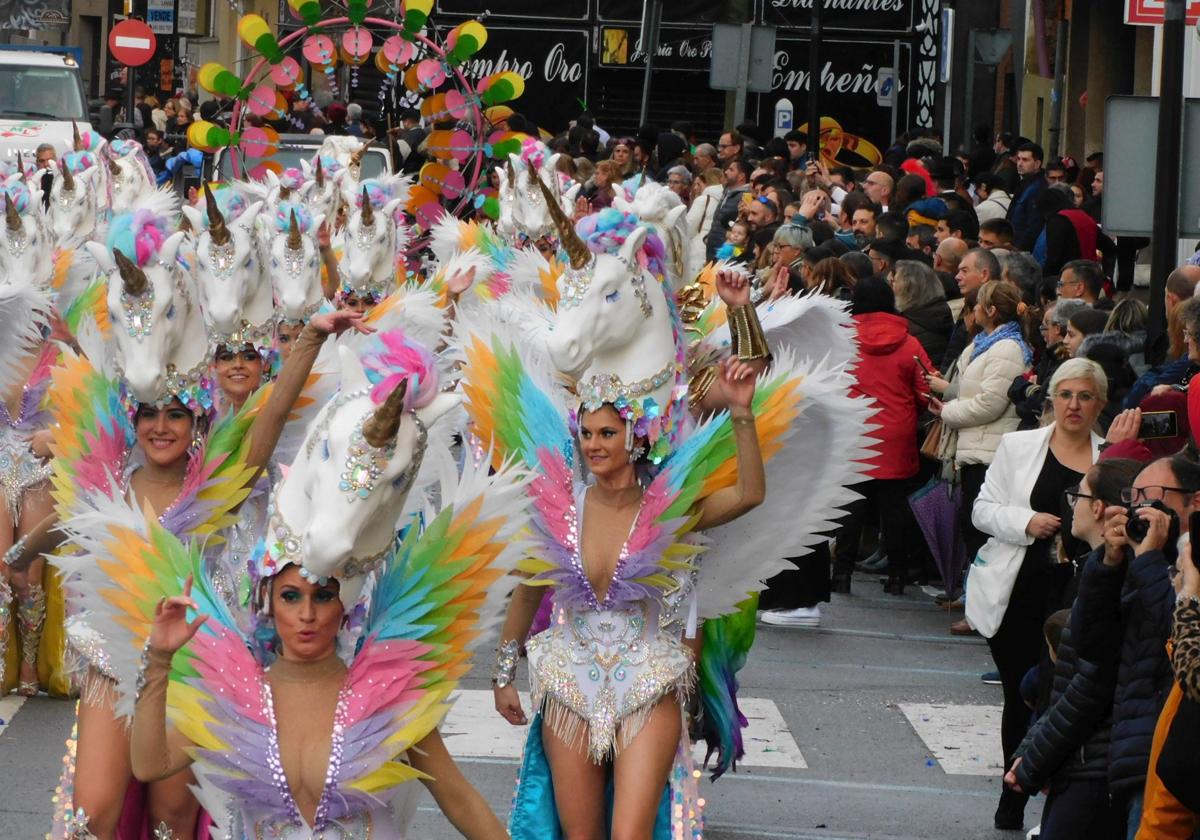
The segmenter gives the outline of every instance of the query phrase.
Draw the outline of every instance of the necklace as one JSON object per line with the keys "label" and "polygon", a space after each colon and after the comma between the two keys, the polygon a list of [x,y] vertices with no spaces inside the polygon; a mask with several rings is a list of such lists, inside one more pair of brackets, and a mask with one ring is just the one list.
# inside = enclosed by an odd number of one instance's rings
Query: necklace
{"label": "necklace", "polygon": [[331,654],[318,660],[297,661],[279,657],[273,662],[268,671],[272,679],[277,682],[298,683],[311,683],[338,674],[344,674],[346,666],[336,653]]}

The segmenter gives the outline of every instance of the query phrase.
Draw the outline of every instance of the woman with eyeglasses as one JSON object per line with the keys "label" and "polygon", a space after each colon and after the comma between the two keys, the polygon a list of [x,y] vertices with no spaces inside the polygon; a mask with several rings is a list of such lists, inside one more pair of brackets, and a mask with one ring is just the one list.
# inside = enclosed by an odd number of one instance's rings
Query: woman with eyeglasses
{"label": "woman with eyeglasses", "polygon": [[[966,616],[970,625],[986,638],[1002,682],[1004,698],[1001,732],[1005,768],[1011,767],[1014,754],[1028,729],[1029,712],[1020,695],[1020,680],[1039,660],[1043,646],[1042,627],[1046,617],[1060,606],[1055,596],[1056,566],[1061,555],[1070,558],[1084,551],[1087,544],[1072,534],[1064,491],[1078,486],[1096,463],[1102,438],[1092,431],[1107,396],[1107,380],[1100,366],[1086,359],[1070,359],[1057,369],[1049,385],[1054,421],[1043,428],[1003,435],[972,511],[973,524],[989,538],[976,557],[967,587]],[[1027,795],[1004,786],[994,820],[996,829],[1021,829]]]}
{"label": "woman with eyeglasses", "polygon": [[[1004,780],[1011,790],[1031,794],[1048,787],[1040,830],[1043,840],[1125,837],[1124,821],[1113,811],[1108,789],[1108,764],[1111,735],[1110,723],[1116,674],[1111,666],[1082,658],[1070,633],[1069,622],[1061,637],[1053,667],[1053,680],[1046,708],[1023,741]],[[1086,543],[1090,551],[1103,547],[1105,527],[1109,520],[1105,512],[1115,506],[1123,506],[1134,479],[1143,466],[1138,460],[1106,457],[1090,469],[1080,484],[1065,491],[1065,503],[1071,508],[1071,535]],[[1073,595],[1059,603],[1073,601]]]}

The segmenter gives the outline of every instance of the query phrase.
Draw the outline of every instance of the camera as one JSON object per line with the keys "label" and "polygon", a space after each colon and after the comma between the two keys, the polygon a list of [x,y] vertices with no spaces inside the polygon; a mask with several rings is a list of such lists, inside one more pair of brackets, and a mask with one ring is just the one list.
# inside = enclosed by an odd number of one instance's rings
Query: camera
{"label": "camera", "polygon": [[1125,526],[1125,534],[1132,543],[1141,543],[1146,537],[1150,527],[1148,522],[1136,514],[1139,509],[1150,508],[1167,513],[1171,521],[1166,546],[1173,546],[1179,535],[1179,523],[1177,514],[1169,508],[1160,500],[1155,500],[1151,502],[1128,506],[1127,512],[1128,520]]}

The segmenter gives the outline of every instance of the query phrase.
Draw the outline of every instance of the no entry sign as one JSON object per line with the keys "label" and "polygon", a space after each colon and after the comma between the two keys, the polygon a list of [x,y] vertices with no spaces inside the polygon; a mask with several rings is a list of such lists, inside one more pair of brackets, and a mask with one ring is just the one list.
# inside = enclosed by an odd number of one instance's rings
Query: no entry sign
{"label": "no entry sign", "polygon": [[154,56],[156,48],[156,35],[145,22],[130,19],[119,22],[110,29],[108,43],[110,52],[116,61],[130,67],[144,66]]}

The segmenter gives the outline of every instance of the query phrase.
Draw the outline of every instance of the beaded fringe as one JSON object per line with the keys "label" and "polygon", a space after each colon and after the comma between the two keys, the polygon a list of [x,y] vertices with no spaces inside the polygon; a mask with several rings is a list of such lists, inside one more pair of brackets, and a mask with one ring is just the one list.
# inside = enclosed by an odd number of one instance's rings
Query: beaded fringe
{"label": "beaded fringe", "polygon": [[612,758],[630,745],[650,718],[659,703],[669,694],[674,694],[682,714],[686,713],[688,701],[695,688],[695,667],[689,667],[681,677],[668,685],[642,705],[621,719],[615,739],[600,752],[590,747],[589,722],[573,709],[547,693],[543,697],[540,709],[544,726],[548,727],[555,736],[573,750],[588,743],[588,754],[594,763],[600,764]]}

